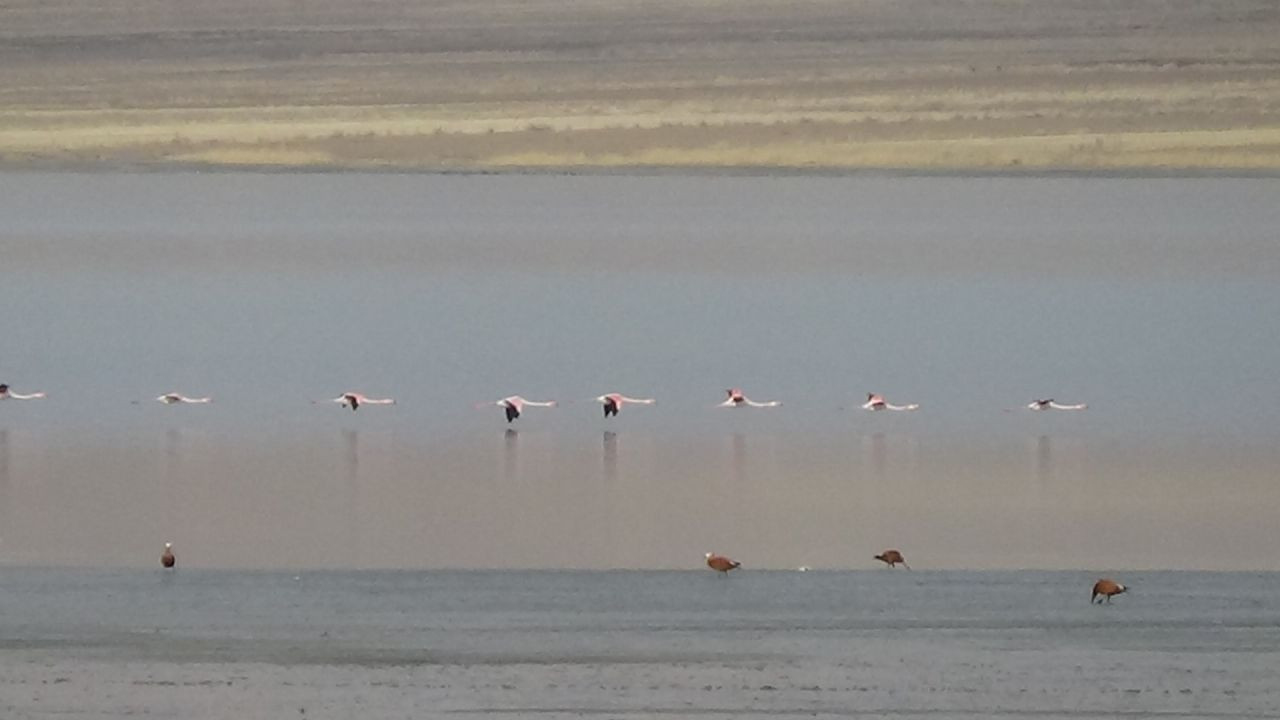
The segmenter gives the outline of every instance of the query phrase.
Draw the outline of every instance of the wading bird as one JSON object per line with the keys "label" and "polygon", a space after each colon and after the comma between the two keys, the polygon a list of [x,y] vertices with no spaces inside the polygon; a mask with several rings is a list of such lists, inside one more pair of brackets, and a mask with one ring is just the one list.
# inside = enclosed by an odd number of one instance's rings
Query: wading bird
{"label": "wading bird", "polygon": [[163,568],[172,569],[176,566],[176,557],[172,550],[172,543],[166,542],[164,546],[164,550],[160,558],[160,562]]}
{"label": "wading bird", "polygon": [[746,397],[740,389],[736,388],[726,389],[727,399],[716,407],[745,407],[762,408],[777,407],[782,405],[780,401],[760,402],[755,402]]}
{"label": "wading bird", "polygon": [[1098,600],[1099,596],[1105,597],[1105,603],[1110,603],[1113,596],[1125,593],[1127,590],[1126,586],[1109,579],[1099,579],[1092,588],[1091,603],[1097,602],[1100,603],[1103,601]]}
{"label": "wading bird", "polygon": [[0,384],[0,400],[14,399],[15,400],[25,400],[42,399],[46,397],[45,392],[38,392],[27,394],[21,394],[12,392],[8,384]]}
{"label": "wading bird", "polygon": [[188,397],[178,393],[167,393],[157,397],[156,400],[167,405],[178,404],[206,404],[212,402],[212,397],[204,397],[196,398]]}
{"label": "wading bird", "polygon": [[354,412],[362,405],[393,405],[397,402],[391,398],[384,398],[380,399],[368,398],[360,393],[348,392],[340,396],[331,400],[331,402],[339,403],[344,407],[348,407]]}
{"label": "wading bird", "polygon": [[740,563],[732,560],[727,557],[710,552],[705,554],[706,563],[708,567],[721,573],[726,574],[730,571],[740,567]]}
{"label": "wading bird", "polygon": [[485,407],[491,405],[496,405],[505,408],[506,419],[509,423],[520,417],[525,407],[556,407],[558,403],[554,400],[542,402],[529,401],[519,395],[511,396],[489,403],[482,403],[476,407]]}
{"label": "wading bird", "polygon": [[1054,399],[1040,399],[1026,405],[1028,409],[1037,411],[1050,410],[1085,410],[1088,406],[1083,403],[1066,405],[1057,403]]}
{"label": "wading bird", "polygon": [[620,410],[622,405],[626,403],[648,405],[654,404],[656,400],[652,398],[632,398],[616,393],[609,393],[598,397],[597,396],[596,401],[602,403],[605,417],[616,416]]}
{"label": "wading bird", "polygon": [[895,549],[884,550],[882,554],[873,557],[887,564],[888,567],[892,568],[901,563],[906,569],[910,570],[901,552]]}
{"label": "wading bird", "polygon": [[896,411],[911,411],[916,410],[920,407],[919,404],[896,405],[888,403],[881,395],[874,393],[867,393],[867,400],[861,407],[866,410],[875,411],[887,410]]}

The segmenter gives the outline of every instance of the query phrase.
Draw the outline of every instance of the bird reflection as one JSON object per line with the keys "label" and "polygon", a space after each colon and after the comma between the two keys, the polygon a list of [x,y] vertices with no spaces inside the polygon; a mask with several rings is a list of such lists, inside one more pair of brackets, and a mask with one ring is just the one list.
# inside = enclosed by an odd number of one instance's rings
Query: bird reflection
{"label": "bird reflection", "polygon": [[175,506],[176,498],[180,495],[177,491],[181,484],[181,457],[183,440],[181,431],[176,429],[168,429],[165,434],[165,494],[168,506],[167,511],[170,518],[178,517],[179,508]]}
{"label": "bird reflection", "polygon": [[616,481],[618,472],[617,449],[617,436],[615,432],[609,431],[603,432],[603,472],[605,480],[611,483]]}
{"label": "bird reflection", "polygon": [[745,435],[741,433],[735,433],[732,437],[732,446],[733,450],[732,459],[732,469],[735,482],[739,485],[743,484],[747,478],[748,455],[746,439]]}
{"label": "bird reflection", "polygon": [[165,435],[164,464],[164,480],[163,503],[165,507],[165,514],[171,526],[165,536],[172,538],[173,524],[182,516],[180,504],[182,475],[181,459],[183,440],[182,431],[172,428],[167,430]]}
{"label": "bird reflection", "polygon": [[346,501],[349,541],[347,546],[357,559],[363,557],[361,541],[361,514],[359,510],[360,488],[359,484],[360,474],[360,439],[359,430],[343,429],[345,457],[345,477]]}
{"label": "bird reflection", "polygon": [[0,429],[0,545],[3,545],[5,535],[9,530],[10,484],[10,466],[9,433],[8,429]]}
{"label": "bird reflection", "polygon": [[511,428],[507,428],[504,434],[504,480],[513,480],[517,478],[519,473],[519,432]]}
{"label": "bird reflection", "polygon": [[166,482],[171,488],[178,479],[180,468],[180,457],[182,436],[180,430],[170,428],[166,433],[165,447],[166,469]]}
{"label": "bird reflection", "polygon": [[872,474],[877,480],[882,480],[886,477],[887,459],[887,445],[885,433],[876,433],[868,437],[864,437],[864,442],[868,447],[868,453],[870,460]]}
{"label": "bird reflection", "polygon": [[358,480],[359,470],[359,432],[355,430],[346,429],[341,432],[343,432],[345,451],[345,463],[348,485],[353,488]]}
{"label": "bird reflection", "polygon": [[1052,478],[1052,449],[1050,437],[1046,435],[1042,435],[1037,438],[1036,444],[1035,461],[1035,473],[1036,481],[1041,484],[1047,484]]}

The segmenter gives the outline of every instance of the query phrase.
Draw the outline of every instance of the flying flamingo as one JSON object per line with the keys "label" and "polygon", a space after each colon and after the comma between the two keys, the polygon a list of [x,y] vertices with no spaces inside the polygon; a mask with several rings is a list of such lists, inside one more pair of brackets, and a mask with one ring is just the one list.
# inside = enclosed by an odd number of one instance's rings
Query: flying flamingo
{"label": "flying flamingo", "polygon": [[881,395],[874,393],[868,393],[867,398],[867,402],[860,406],[864,409],[874,411],[888,410],[895,411],[913,411],[919,408],[919,404],[896,405],[888,403]]}
{"label": "flying flamingo", "polygon": [[491,405],[496,405],[504,408],[508,423],[509,423],[520,417],[525,407],[556,407],[558,403],[555,400],[543,402],[530,401],[518,395],[514,395],[489,403],[481,403],[476,407],[483,407]]}
{"label": "flying flamingo", "polygon": [[9,384],[0,384],[0,400],[14,399],[17,400],[25,400],[42,399],[46,397],[45,392],[38,392],[27,394],[20,394],[11,391]]}
{"label": "flying flamingo", "polygon": [[712,569],[726,575],[730,571],[740,567],[740,563],[727,557],[710,552],[707,552],[705,556],[707,566]]}
{"label": "flying flamingo", "polygon": [[782,405],[780,401],[758,402],[753,401],[746,397],[740,389],[736,388],[726,389],[727,399],[716,407],[743,407],[764,408],[777,407]]}
{"label": "flying flamingo", "polygon": [[178,393],[166,393],[156,398],[157,401],[167,405],[178,404],[206,404],[212,402],[212,397],[204,397],[196,398],[188,397]]}
{"label": "flying flamingo", "polygon": [[354,412],[362,405],[393,405],[397,402],[391,398],[374,399],[355,392],[347,392],[340,396],[331,400],[331,402],[339,403],[344,407],[348,407]]}
{"label": "flying flamingo", "polygon": [[609,393],[598,397],[597,396],[596,401],[602,403],[605,417],[616,416],[620,410],[622,405],[626,403],[649,405],[655,404],[656,400],[652,398],[643,398],[645,399],[627,397],[618,393]]}
{"label": "flying flamingo", "polygon": [[1057,403],[1054,399],[1039,399],[1027,405],[1027,409],[1038,411],[1053,409],[1054,410],[1085,410],[1088,406],[1084,403],[1066,405]]}

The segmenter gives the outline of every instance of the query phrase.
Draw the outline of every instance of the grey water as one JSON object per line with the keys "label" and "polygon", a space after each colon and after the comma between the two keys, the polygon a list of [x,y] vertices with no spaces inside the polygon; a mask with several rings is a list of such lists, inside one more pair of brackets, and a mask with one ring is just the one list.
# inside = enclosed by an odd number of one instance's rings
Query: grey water
{"label": "grey water", "polygon": [[0,581],[0,704],[8,718],[151,715],[180,718],[521,716],[526,717],[807,716],[924,717],[1182,717],[1273,718],[1280,715],[1274,668],[1280,652],[1280,574],[1134,571],[1125,576],[1132,592],[1095,606],[1087,598],[1095,575],[1077,571],[763,571],[745,568],[725,578],[709,571],[280,571],[36,569],[10,568]]}
{"label": "grey water", "polygon": [[[1173,569],[1280,570],[1278,430],[1280,426],[1280,182],[1273,179],[1070,177],[669,177],[0,173],[1,381],[47,400],[0,402],[0,563],[13,566],[153,566],[163,541],[173,541],[186,568],[693,568],[713,549],[757,567],[871,568],[877,551],[899,546],[916,568]],[[499,408],[475,406],[514,393],[562,406],[530,410],[508,429]],[[606,420],[592,398],[610,390],[659,399]],[[728,386],[784,405],[773,410],[714,409]],[[326,401],[347,390],[397,398],[398,405],[348,411]],[[868,413],[857,407],[870,391],[923,406],[915,413]],[[1090,404],[1086,412],[1032,413],[1022,407],[1040,397]],[[152,399],[165,391],[214,396],[211,406],[163,406]]]}

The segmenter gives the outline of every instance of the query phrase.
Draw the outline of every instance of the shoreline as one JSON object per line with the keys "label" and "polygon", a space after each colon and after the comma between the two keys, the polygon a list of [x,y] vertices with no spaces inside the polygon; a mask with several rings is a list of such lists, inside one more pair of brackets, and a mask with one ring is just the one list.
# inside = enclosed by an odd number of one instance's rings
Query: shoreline
{"label": "shoreline", "polygon": [[461,176],[666,177],[713,178],[727,177],[904,178],[960,178],[1195,179],[1280,179],[1280,168],[1190,167],[1101,167],[1097,168],[1055,167],[992,168],[988,167],[857,167],[636,165],[632,166],[520,166],[491,168],[358,166],[352,165],[222,164],[174,163],[0,163],[0,173],[9,174],[155,175],[216,174]]}
{"label": "shoreline", "polygon": [[128,0],[107,12],[66,14],[34,0],[20,0],[0,11],[6,38],[0,53],[0,170],[314,172],[606,175],[973,176],[1280,177],[1280,14],[1250,0],[1175,6],[1148,0],[1116,6],[1069,6],[1034,0],[1015,13],[991,0],[958,7],[938,0],[852,5],[824,0],[803,6],[762,0],[727,18],[721,7],[662,0],[640,6],[615,0],[593,3],[590,12],[550,0],[531,0],[518,6],[425,5],[395,1],[374,6],[313,8],[303,16],[288,2],[231,0],[202,6],[199,13],[156,13],[140,0]]}

